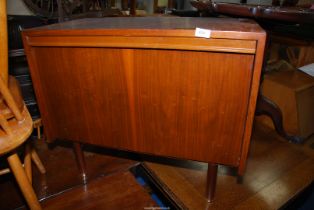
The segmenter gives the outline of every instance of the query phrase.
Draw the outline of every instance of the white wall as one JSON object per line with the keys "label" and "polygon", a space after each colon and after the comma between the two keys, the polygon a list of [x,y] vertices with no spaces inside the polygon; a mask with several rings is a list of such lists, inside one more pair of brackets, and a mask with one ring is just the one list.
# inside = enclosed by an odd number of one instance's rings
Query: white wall
{"label": "white wall", "polygon": [[7,0],[7,14],[12,15],[33,15],[33,14],[27,7],[24,3],[23,0]]}

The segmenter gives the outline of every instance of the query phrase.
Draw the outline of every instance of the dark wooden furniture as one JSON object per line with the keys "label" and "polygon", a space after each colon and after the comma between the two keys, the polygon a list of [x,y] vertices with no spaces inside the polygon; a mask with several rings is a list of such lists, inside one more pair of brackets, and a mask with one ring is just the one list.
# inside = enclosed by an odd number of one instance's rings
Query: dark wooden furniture
{"label": "dark wooden furniture", "polygon": [[[280,41],[285,41],[287,36],[297,37],[301,37],[301,39],[313,39],[313,29],[314,11],[311,4],[303,4],[296,6],[299,0],[284,0],[280,6],[280,1],[274,0],[272,2],[272,6],[258,5],[248,5],[246,0],[241,0],[239,4],[228,3],[220,2],[192,0],[191,3],[199,11],[201,16],[218,16],[219,14],[230,15],[234,17],[239,17],[252,18],[256,19],[269,34],[271,38],[268,38],[268,47],[273,38],[271,34],[280,34],[284,37],[280,37]],[[278,134],[292,143],[303,143],[304,138],[287,133],[282,123],[283,119],[282,113],[279,107],[260,93],[257,103],[256,111],[256,115],[266,115],[270,117]],[[291,55],[295,54],[291,51]]]}
{"label": "dark wooden furniture", "polygon": [[[26,30],[23,33],[24,44],[47,138],[51,140],[59,138],[83,143],[162,156],[209,162],[209,182],[211,187],[215,186],[217,163],[237,167],[241,176],[244,172],[251,135],[252,126],[260,78],[265,42],[265,32],[253,21],[226,19],[159,17],[151,17],[139,18],[124,18],[85,19]],[[210,39],[195,37],[194,33],[196,27],[212,30]],[[214,189],[208,189],[209,201],[213,198]]]}

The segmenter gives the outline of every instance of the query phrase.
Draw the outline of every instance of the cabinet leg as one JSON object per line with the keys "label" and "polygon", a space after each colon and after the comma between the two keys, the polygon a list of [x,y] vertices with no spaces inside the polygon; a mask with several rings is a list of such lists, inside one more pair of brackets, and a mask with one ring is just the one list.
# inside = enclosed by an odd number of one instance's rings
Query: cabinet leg
{"label": "cabinet leg", "polygon": [[77,163],[80,171],[82,175],[82,179],[84,184],[87,182],[86,167],[84,155],[82,150],[81,145],[80,143],[74,142],[73,144],[75,156],[76,156]]}
{"label": "cabinet leg", "polygon": [[217,175],[217,171],[218,165],[216,164],[208,163],[207,180],[206,193],[207,199],[208,197],[208,202],[212,202],[214,197],[216,185]]}

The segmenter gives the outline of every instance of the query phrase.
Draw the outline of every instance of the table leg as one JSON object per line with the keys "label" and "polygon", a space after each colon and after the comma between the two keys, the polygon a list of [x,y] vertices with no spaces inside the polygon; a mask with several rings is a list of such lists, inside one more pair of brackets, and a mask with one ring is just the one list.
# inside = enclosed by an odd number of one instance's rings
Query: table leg
{"label": "table leg", "polygon": [[207,180],[206,193],[207,199],[208,197],[208,202],[212,202],[214,197],[216,186],[217,175],[217,171],[218,165],[216,164],[208,163]]}

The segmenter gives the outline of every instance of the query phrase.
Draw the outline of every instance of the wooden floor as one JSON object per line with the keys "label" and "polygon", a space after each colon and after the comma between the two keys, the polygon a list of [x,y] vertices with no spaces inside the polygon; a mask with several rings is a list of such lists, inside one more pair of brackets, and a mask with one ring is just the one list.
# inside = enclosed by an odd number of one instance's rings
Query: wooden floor
{"label": "wooden floor", "polygon": [[217,182],[217,188],[214,203],[208,204],[204,196],[206,180],[207,164],[190,161],[179,161],[175,164],[169,165],[147,162],[146,165],[160,182],[166,186],[173,198],[181,203],[182,208],[191,209],[260,209],[277,209],[281,207],[314,181],[314,137],[306,141],[305,145],[297,145],[289,143],[281,138],[272,130],[266,127],[260,125],[256,125],[254,131],[247,168],[242,184],[238,184],[234,170],[224,166],[219,166],[219,174]]}
{"label": "wooden floor", "polygon": [[[208,204],[204,196],[205,184],[206,164],[190,161],[182,161],[142,156],[124,152],[89,147],[85,147],[85,153],[89,177],[87,186],[83,184],[77,168],[71,146],[62,142],[48,147],[43,141],[36,141],[36,147],[47,169],[48,173],[42,177],[33,166],[34,180],[34,187],[41,200],[42,206],[46,209],[140,209],[151,206],[156,206],[155,202],[151,199],[146,191],[136,182],[129,169],[144,160],[144,164],[165,188],[167,192],[182,208],[193,209],[277,209],[289,201],[311,183],[314,179],[314,137],[310,138],[304,145],[296,145],[289,143],[278,137],[276,133],[267,127],[255,125],[247,169],[242,185],[237,183],[234,170],[220,165],[216,196],[213,204]],[[14,181],[11,175],[0,176],[0,209],[14,209],[23,205],[23,201]]]}

